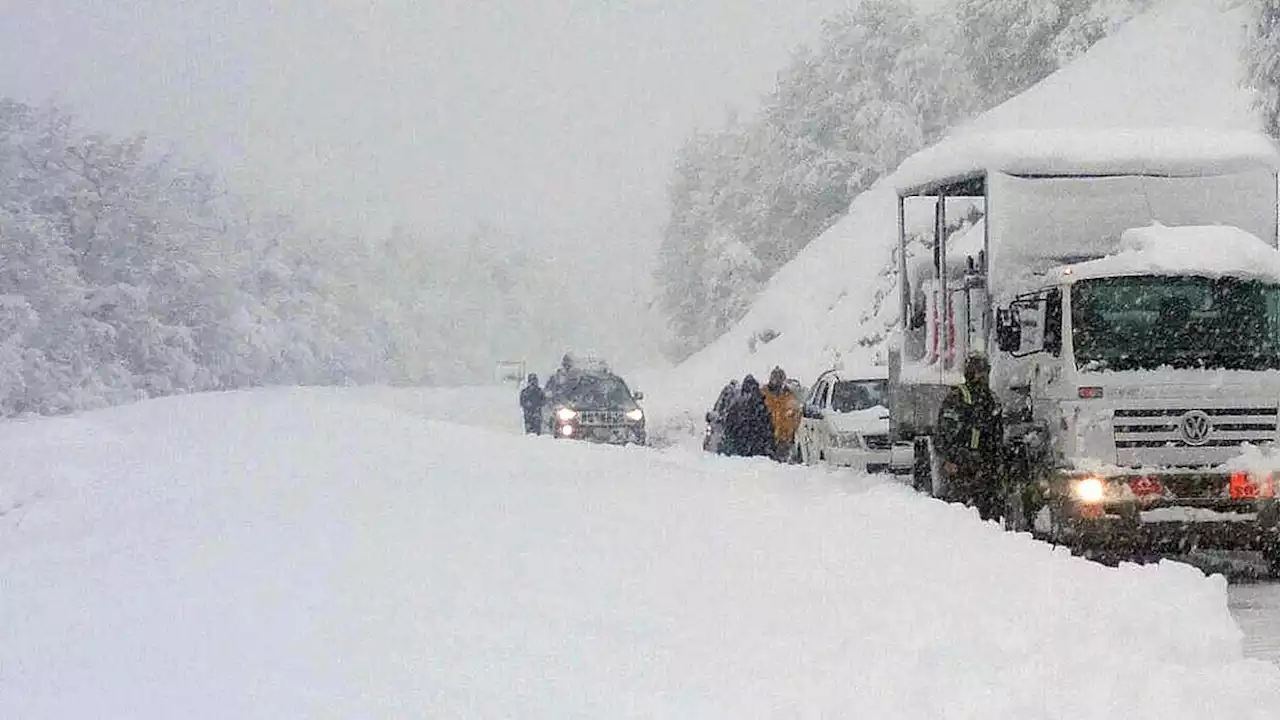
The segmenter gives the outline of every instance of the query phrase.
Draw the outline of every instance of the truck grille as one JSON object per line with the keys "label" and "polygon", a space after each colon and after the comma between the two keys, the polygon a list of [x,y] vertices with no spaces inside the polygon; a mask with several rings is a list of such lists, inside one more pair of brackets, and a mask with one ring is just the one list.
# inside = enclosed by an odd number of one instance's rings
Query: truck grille
{"label": "truck grille", "polygon": [[1246,442],[1256,444],[1273,442],[1276,438],[1278,414],[1276,407],[1237,407],[1233,408],[1177,408],[1117,409],[1114,414],[1113,427],[1116,450],[1152,448],[1233,447]]}
{"label": "truck grille", "polygon": [[626,421],[625,413],[621,411],[582,411],[579,416],[580,423],[584,425],[601,426],[617,426],[624,425]]}

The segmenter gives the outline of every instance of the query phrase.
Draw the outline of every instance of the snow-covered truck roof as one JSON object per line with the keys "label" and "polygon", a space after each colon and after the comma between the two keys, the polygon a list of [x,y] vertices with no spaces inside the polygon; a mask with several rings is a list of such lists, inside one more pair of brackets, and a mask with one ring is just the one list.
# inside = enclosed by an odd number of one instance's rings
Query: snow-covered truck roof
{"label": "snow-covered truck roof", "polygon": [[1193,128],[1135,128],[1098,130],[1023,130],[992,133],[965,133],[945,139],[905,160],[894,175],[899,196],[934,194],[937,190],[996,172],[1020,176],[1071,177],[1137,175],[1164,177],[1214,176],[1264,170],[1273,174],[1280,169],[1280,154],[1271,140],[1259,133],[1243,131],[1217,131]]}
{"label": "snow-covered truck roof", "polygon": [[1188,275],[1204,277],[1238,277],[1280,284],[1280,253],[1256,236],[1239,228],[1224,226],[1169,227],[1154,224],[1150,226],[1127,230],[1121,236],[1117,253],[1059,270],[1072,281],[1104,277],[1143,275]]}

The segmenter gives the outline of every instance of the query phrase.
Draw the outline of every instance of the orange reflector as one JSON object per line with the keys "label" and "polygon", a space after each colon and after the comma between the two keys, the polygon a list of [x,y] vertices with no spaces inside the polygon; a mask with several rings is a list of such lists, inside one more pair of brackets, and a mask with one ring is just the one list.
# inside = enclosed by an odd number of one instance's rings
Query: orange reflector
{"label": "orange reflector", "polygon": [[1231,498],[1236,499],[1276,498],[1276,485],[1274,474],[1270,472],[1260,475],[1252,475],[1241,472],[1236,472],[1231,475]]}
{"label": "orange reflector", "polygon": [[1095,386],[1082,386],[1078,388],[1078,397],[1082,399],[1094,399],[1103,397],[1103,388]]}
{"label": "orange reflector", "polygon": [[1275,480],[1272,472],[1259,476],[1252,476],[1245,472],[1234,472],[1230,477],[1230,498],[1235,499],[1247,499],[1270,498],[1275,497]]}
{"label": "orange reflector", "polygon": [[1094,519],[1104,517],[1104,509],[1102,505],[1092,504],[1088,504],[1079,506],[1080,517],[1087,519]]}

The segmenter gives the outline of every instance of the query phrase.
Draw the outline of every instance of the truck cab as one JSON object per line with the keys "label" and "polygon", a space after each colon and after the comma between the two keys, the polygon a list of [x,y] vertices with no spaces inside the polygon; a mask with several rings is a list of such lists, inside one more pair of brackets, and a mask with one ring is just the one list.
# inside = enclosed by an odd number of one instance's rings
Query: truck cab
{"label": "truck cab", "polygon": [[[1051,133],[950,142],[907,161],[899,191],[902,326],[890,357],[891,427],[896,439],[915,443],[915,487],[937,494],[946,485],[930,442],[938,407],[968,353],[985,352],[992,361],[991,387],[1003,404],[1008,436],[1001,480],[1007,489],[1006,524],[1082,551],[1176,552],[1196,548],[1261,550],[1280,572],[1280,531],[1269,447],[1280,437],[1280,254],[1276,249],[1277,152],[1267,139],[1247,133],[1153,132]],[[912,221],[922,203],[929,216],[926,228]]]}

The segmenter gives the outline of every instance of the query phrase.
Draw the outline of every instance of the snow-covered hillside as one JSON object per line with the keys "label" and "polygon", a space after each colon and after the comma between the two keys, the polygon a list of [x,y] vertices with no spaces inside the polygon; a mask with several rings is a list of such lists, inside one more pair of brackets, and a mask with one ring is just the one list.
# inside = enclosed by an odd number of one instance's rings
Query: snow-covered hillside
{"label": "snow-covered hillside", "polygon": [[[1060,128],[1185,127],[1231,130],[1256,130],[1260,124],[1250,108],[1250,93],[1242,88],[1241,51],[1248,10],[1229,0],[1168,0],[1098,43],[1088,53],[1024,93],[985,113],[951,135]],[[766,372],[777,363],[802,380],[838,364],[853,369],[881,359],[876,355],[898,315],[894,251],[897,233],[895,173],[855,199],[846,217],[817,239],[776,275],[741,323],[676,370],[676,376],[708,405],[727,376]],[[945,147],[925,151],[904,163],[905,167],[927,162],[930,154],[945,154]]]}
{"label": "snow-covered hillside", "polygon": [[[448,392],[284,390],[171,398],[71,418],[7,423],[0,435],[0,716],[8,718],[670,717],[1031,718],[1273,719],[1280,704],[1280,667],[1242,658],[1240,634],[1227,612],[1225,582],[1179,564],[1110,570],[978,521],[972,513],[866,477],[686,452],[601,447],[514,435],[511,391],[504,388]],[[503,427],[471,427],[428,419],[434,415]]]}

